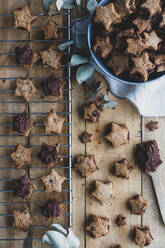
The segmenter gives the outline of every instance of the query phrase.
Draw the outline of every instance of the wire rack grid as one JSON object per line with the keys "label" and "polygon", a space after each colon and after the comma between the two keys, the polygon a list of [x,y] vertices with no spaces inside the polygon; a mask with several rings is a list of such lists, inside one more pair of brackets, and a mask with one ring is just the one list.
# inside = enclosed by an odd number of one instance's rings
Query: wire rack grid
{"label": "wire rack grid", "polygon": [[[68,224],[63,227],[72,227],[72,103],[71,80],[71,68],[68,62],[60,66],[66,71],[65,75],[67,76],[61,78],[67,83],[64,89],[65,94],[67,94],[67,100],[33,100],[26,106],[30,116],[45,115],[49,112],[30,112],[29,104],[34,103],[42,104],[49,103],[58,103],[67,105],[67,112],[59,112],[58,114],[66,115],[68,120],[64,124],[67,128],[67,133],[61,135],[62,137],[66,137],[68,142],[64,144],[59,144],[63,147],[67,148],[67,154],[61,155],[68,161],[67,165],[59,166],[54,167],[58,169],[63,169],[67,170],[67,189],[63,189],[62,192],[67,192],[68,196],[68,201],[63,201],[63,203],[67,205],[67,213],[62,214],[68,219]],[[18,45],[22,42],[62,42],[71,39],[71,11],[67,10],[66,12],[55,12],[51,14],[52,16],[57,15],[64,15],[67,20],[67,25],[62,27],[63,29],[67,30],[67,39],[55,41],[53,40],[31,40],[29,34],[29,40],[0,40],[0,44],[5,43],[18,43]],[[4,155],[1,149],[12,149],[16,146],[11,144],[9,145],[0,143],[0,161],[5,160],[11,160],[10,155]],[[27,146],[34,148],[39,148],[41,145],[30,145],[30,138],[33,137],[59,136],[60,135],[53,134],[47,135],[42,133],[40,134],[29,134],[29,137],[27,139]],[[18,106],[18,114],[19,112],[19,103],[24,103],[24,101],[20,99],[21,100],[0,99],[0,104],[17,104]],[[8,201],[0,201],[0,210],[2,206],[11,205],[15,205],[25,203],[24,201],[12,201],[12,199]],[[0,248],[2,243],[6,242],[15,241],[24,241],[23,238],[10,237],[5,238],[1,237],[0,240]],[[7,134],[0,133],[0,138],[4,139],[9,139],[12,137],[18,137],[23,135],[17,134]],[[0,109],[0,118],[6,117],[10,118],[17,113],[13,113],[3,112]],[[5,166],[0,167],[0,173],[3,171],[11,171],[16,170],[12,163],[11,166],[3,167]],[[6,68],[10,70],[21,66],[16,65],[12,65],[0,65],[0,69]],[[30,170],[37,169],[41,170],[47,167],[43,166],[37,166],[33,165],[31,168],[27,169],[27,172],[30,176]],[[29,230],[27,235],[30,235],[32,229],[43,228],[47,228],[47,226],[30,226]],[[21,77],[0,77],[0,80],[4,81],[9,80],[15,80]],[[5,94],[7,93],[12,94],[13,90],[11,89],[0,89],[0,94]],[[0,182],[11,182],[13,178],[7,177],[0,177]],[[10,128],[12,125],[12,123],[0,123],[0,128]],[[13,229],[12,223],[11,221],[11,225],[0,225],[0,230],[5,229]],[[2,55],[9,55],[14,56],[15,54],[8,51],[2,52],[0,50],[0,60]],[[9,33],[13,28],[12,26],[2,27],[0,25],[0,30],[8,30]],[[45,202],[37,201],[29,201],[28,204],[31,205],[33,204],[38,205],[42,204]],[[0,213],[0,217],[12,217],[12,213]],[[0,193],[10,193],[13,191],[10,189],[1,189]],[[9,17],[13,15],[9,13],[10,14],[0,14],[0,18],[3,17]],[[32,79],[36,79],[40,80],[46,78],[43,76],[39,77],[31,77]],[[40,123],[35,123],[35,126],[41,127],[44,124]],[[34,68],[42,68],[42,65],[34,65]],[[32,182],[33,181],[41,180],[38,178],[31,178]],[[65,54],[68,55],[70,52],[70,46]],[[36,16],[43,16],[47,14],[40,13]],[[33,25],[33,29],[39,29],[39,27]],[[40,238],[34,238],[34,240],[42,241]],[[43,192],[43,190],[34,190],[37,192]],[[29,1],[29,7],[30,5],[30,0]]]}

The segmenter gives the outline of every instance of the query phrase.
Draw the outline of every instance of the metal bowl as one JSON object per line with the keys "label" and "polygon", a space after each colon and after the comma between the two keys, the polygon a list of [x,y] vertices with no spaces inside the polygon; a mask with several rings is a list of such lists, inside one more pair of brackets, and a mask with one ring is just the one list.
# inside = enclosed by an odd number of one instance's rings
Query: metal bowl
{"label": "metal bowl", "polygon": [[[165,79],[165,75],[161,75],[161,76],[152,80],[151,80],[144,82],[132,82],[124,80],[123,80],[120,78],[111,73],[111,71],[106,68],[104,64],[102,62],[94,53],[92,49],[92,33],[93,35],[92,28],[92,20],[95,14],[95,10],[91,13],[90,17],[88,29],[88,44],[91,55],[95,62],[98,66],[106,75],[110,77],[116,81],[120,82],[121,83],[132,85],[147,85],[156,82],[158,78],[159,79],[164,77]],[[111,0],[102,0],[99,4],[98,6],[104,6],[113,1]]]}

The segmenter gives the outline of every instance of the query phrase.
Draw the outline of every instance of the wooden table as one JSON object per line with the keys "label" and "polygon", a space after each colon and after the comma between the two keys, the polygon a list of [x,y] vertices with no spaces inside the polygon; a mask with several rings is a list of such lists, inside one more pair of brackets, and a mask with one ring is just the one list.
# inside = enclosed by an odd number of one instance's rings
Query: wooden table
{"label": "wooden table", "polygon": [[[78,85],[74,78],[73,72],[72,86],[73,104],[72,102],[73,122],[73,157],[79,154],[95,154],[97,163],[100,168],[98,172],[94,173],[86,179],[82,178],[73,168],[73,227],[81,242],[81,248],[101,248],[110,248],[111,245],[120,244],[127,248],[132,248],[137,247],[133,242],[131,238],[132,229],[136,225],[149,225],[154,237],[151,248],[165,248],[165,229],[161,219],[157,203],[151,181],[149,177],[141,172],[135,164],[135,169],[132,173],[129,181],[114,177],[111,171],[114,162],[123,158],[128,158],[134,165],[133,154],[134,146],[141,141],[155,138],[158,142],[162,158],[165,160],[164,148],[165,144],[164,134],[165,118],[159,118],[160,128],[154,132],[149,132],[144,125],[151,119],[147,118],[141,118],[136,109],[128,101],[116,99],[111,93],[110,98],[118,101],[118,105],[115,110],[105,110],[103,113],[99,122],[94,124],[83,121],[79,114],[79,110],[86,101],[86,96],[87,88],[83,85]],[[127,124],[129,128],[131,137],[130,143],[117,149],[113,149],[105,142],[104,135],[105,126],[112,121],[116,121]],[[89,237],[84,230],[84,226],[86,218],[91,212],[103,216],[108,216],[111,220],[111,233],[105,237],[95,240]],[[104,180],[111,180],[114,185],[115,198],[111,200],[110,204],[106,204],[102,207],[89,193],[89,188],[91,184],[95,179]],[[145,199],[149,201],[149,207],[144,217],[131,215],[127,208],[127,200],[136,194],[142,194]],[[9,32],[0,29],[1,39],[27,39],[29,35],[21,30],[16,30]],[[25,238],[27,234],[11,229],[0,229],[0,238],[10,237],[19,238]],[[18,71],[1,68],[0,73],[0,77],[11,77],[26,76],[25,71],[21,69]],[[12,11],[19,6],[17,0],[9,1],[10,0],[1,2],[1,13]],[[20,142],[27,144],[24,137],[18,137],[14,139],[10,137],[7,142],[4,138],[0,138],[0,145],[15,145]],[[30,138],[31,145],[40,144],[44,141],[49,143],[62,142],[60,138],[55,140],[50,137],[46,138]],[[85,130],[93,134],[92,142],[85,145],[80,142],[79,135]],[[127,217],[127,226],[120,228],[114,223],[116,216],[123,212]],[[52,104],[38,105],[32,102],[29,109],[32,112],[44,110],[45,112],[52,107]],[[0,112],[18,112],[18,105],[12,104],[1,104],[0,108]],[[1,171],[1,178],[5,177],[16,178],[25,172],[13,170],[9,171]],[[1,89],[14,89],[15,85],[14,81],[6,80],[6,82],[1,81]],[[17,201],[12,198],[11,193],[0,193],[0,201]],[[38,178],[48,172],[47,169],[40,171],[41,170],[32,171],[29,176]],[[21,243],[13,242],[7,243],[5,242],[0,244],[2,248],[15,247],[21,247]],[[0,65],[6,65],[14,63],[13,59],[4,55],[1,59]],[[31,0],[31,8],[32,12],[40,12],[39,3],[35,0]],[[1,26],[11,26],[13,23],[11,18],[2,17],[1,20]],[[1,225],[7,225],[11,226],[11,217],[4,217],[0,216]],[[52,220],[45,222],[43,218],[37,217],[34,225],[40,225],[44,224],[49,225]],[[34,229],[32,235],[39,238],[44,233],[45,229]],[[45,200],[44,192],[40,194],[34,193],[32,200]],[[7,213],[11,212],[12,208],[0,205],[0,213]],[[9,49],[11,52],[16,43],[10,44],[1,46],[2,50]],[[2,93],[0,98],[13,100],[17,100],[9,94],[2,95]],[[0,127],[0,133],[12,133],[12,128],[6,129]],[[11,150],[5,148],[1,150],[1,155],[11,154]],[[41,71],[37,70],[32,70],[30,76],[34,76],[41,75]],[[31,38],[36,39],[42,35],[37,33],[33,30]],[[37,43],[32,43],[34,49],[43,49],[46,45],[37,46]],[[10,162],[1,161],[0,167],[7,166],[11,166]],[[26,106],[23,102],[19,105],[19,112],[23,111]],[[41,25],[45,19],[41,17],[35,25]],[[33,129],[33,134],[43,131],[41,128]],[[42,75],[46,76],[50,71],[44,68]],[[22,6],[29,1],[21,0],[19,5]],[[37,95],[32,100],[39,100],[42,95]],[[57,107],[59,111],[65,111],[58,103]],[[37,187],[43,190],[43,185],[38,182]],[[33,247],[40,247],[39,243],[35,241]],[[2,189],[7,189],[7,184],[1,184]],[[102,88],[104,92],[107,87],[105,81]],[[55,71],[58,76],[62,75],[62,71]],[[57,17],[56,21],[61,23],[61,19]],[[32,212],[39,213],[35,207]],[[96,74],[96,79],[100,79],[100,75]],[[59,223],[66,224],[66,219]],[[63,196],[67,201],[67,195]],[[41,116],[36,121],[38,121]]]}
{"label": "wooden table", "polygon": [[[90,248],[94,247],[99,248],[101,247],[108,248],[112,245],[119,244],[126,248],[132,248],[137,247],[132,240],[132,230],[135,225],[149,225],[154,238],[151,248],[165,248],[165,227],[162,221],[154,191],[150,177],[142,172],[135,163],[133,156],[133,150],[136,144],[142,141],[146,141],[152,139],[156,139],[158,142],[162,159],[165,160],[165,155],[164,151],[165,143],[165,133],[164,135],[165,118],[144,118],[139,115],[136,109],[132,104],[125,100],[116,99],[111,93],[109,98],[118,101],[118,105],[115,110],[105,110],[102,115],[99,122],[94,124],[84,121],[79,117],[78,112],[79,108],[86,102],[86,89],[84,86],[80,86],[75,82],[73,82],[73,157],[80,153],[85,154],[95,153],[97,163],[99,167],[99,171],[92,174],[87,179],[83,179],[77,172],[73,171],[73,224],[76,234],[80,237],[81,243],[81,247],[85,247]],[[110,145],[106,143],[103,135],[105,126],[112,121],[117,121],[128,125],[130,132],[130,143],[114,150]],[[111,233],[104,237],[97,239],[92,239],[84,230],[84,220],[92,213],[102,216],[108,216],[111,220]],[[110,204],[106,204],[102,207],[89,193],[89,189],[91,182],[96,179],[107,180],[107,179],[112,181],[114,185],[115,199],[112,199]],[[123,158],[127,158],[135,165],[135,169],[131,174],[129,181],[114,177],[111,171],[114,162]],[[127,207],[127,200],[136,194],[142,194],[144,198],[149,202],[149,207],[143,217],[134,215],[131,215]],[[93,138],[92,142],[85,145],[80,142],[79,135],[85,130],[93,134]],[[114,222],[116,217],[119,213],[124,213],[127,218],[127,226],[119,228]],[[158,130],[151,132],[146,128],[146,124],[151,120],[158,120],[160,126]],[[96,79],[100,79],[99,75],[96,73]],[[105,82],[104,87],[107,87]]]}

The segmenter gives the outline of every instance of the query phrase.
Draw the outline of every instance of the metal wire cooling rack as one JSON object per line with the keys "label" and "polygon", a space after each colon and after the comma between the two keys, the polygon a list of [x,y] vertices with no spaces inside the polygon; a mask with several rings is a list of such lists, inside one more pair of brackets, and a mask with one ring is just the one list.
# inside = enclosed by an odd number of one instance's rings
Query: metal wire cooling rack
{"label": "metal wire cooling rack", "polygon": [[[67,179],[68,183],[68,188],[61,192],[68,192],[68,201],[62,202],[68,206],[67,213],[64,213],[64,216],[68,216],[68,225],[64,227],[72,227],[72,105],[71,82],[71,69],[69,63],[63,65],[62,66],[66,72],[65,77],[62,78],[67,82],[64,90],[67,95],[67,100],[38,100],[33,100],[29,103],[56,103],[67,104],[67,112],[59,112],[59,114],[67,115],[67,122],[63,124],[68,127],[67,129],[67,133],[61,135],[67,137],[67,144],[61,144],[61,146],[67,148],[67,154],[63,155],[68,162],[68,164],[64,166],[56,166],[56,169],[64,169],[68,171],[68,175]],[[67,20],[67,25],[62,27],[63,29],[67,30],[67,39],[60,41],[63,42],[71,39],[71,11],[69,10],[65,12],[55,12],[50,15],[64,15]],[[16,43],[27,42],[31,41],[34,42],[56,42],[52,40],[30,40],[30,35],[28,40],[0,40],[0,44],[5,43]],[[3,156],[3,153],[1,149],[8,149],[15,148],[15,145],[5,145],[1,144],[0,147],[0,161],[5,160],[10,160],[10,156]],[[6,243],[15,241],[17,242],[25,240],[21,238],[11,237],[11,234],[10,237],[4,238],[0,236],[0,247],[7,241]],[[18,113],[19,111],[19,103],[25,102],[21,99],[15,100],[10,101],[10,99],[4,100],[0,98],[0,104],[18,104]],[[4,206],[14,204],[16,207],[18,203],[19,204],[24,203],[24,201],[18,201],[12,202],[12,199],[6,202],[4,201],[0,201],[0,210],[2,205]],[[6,134],[0,133],[0,138],[10,139],[12,137],[23,136],[18,134]],[[0,172],[9,170],[10,171],[15,170],[15,168],[11,163],[11,166],[5,167],[0,167]],[[17,65],[0,65],[0,69],[4,68],[11,69],[21,67]],[[0,112],[0,118],[7,117],[11,117],[17,113],[10,113]],[[29,137],[40,136],[59,136],[55,134],[47,135],[43,133],[41,134],[30,134]],[[44,228],[47,226],[30,226],[29,230],[27,235],[31,235],[31,229],[40,228]],[[28,173],[35,168],[40,170],[47,167],[41,166],[33,166],[28,169]],[[1,89],[0,92],[1,94],[6,93],[12,94],[13,90],[9,89]],[[9,177],[5,178],[0,176],[0,182],[9,182],[13,179]],[[14,80],[21,77],[0,77],[0,80]],[[12,225],[0,225],[0,230],[5,229],[13,229]],[[0,123],[0,128],[3,127],[9,128],[13,125],[10,123],[5,123]],[[0,56],[5,55],[9,55],[14,56],[15,54],[8,51],[0,52]],[[43,115],[48,114],[45,112],[29,112],[30,115]],[[0,217],[12,217],[12,213],[0,213]],[[14,28],[9,26],[7,27],[0,27],[0,30],[8,30],[8,32]],[[8,193],[12,192],[9,188],[4,190],[0,190],[0,193]],[[38,201],[29,201],[29,204],[42,204],[42,202]],[[13,14],[0,14],[0,18],[3,17],[9,17]],[[30,141],[28,140],[29,146],[33,148],[37,148],[41,145],[30,145]],[[43,79],[46,77],[30,77],[33,79]],[[43,124],[39,123],[35,123],[36,126],[42,126]],[[36,16],[44,16],[44,13],[40,13]],[[40,64],[33,67],[36,68],[41,68]],[[31,180],[41,180],[38,178],[31,178]],[[66,54],[67,55],[70,51],[70,46]],[[44,190],[35,190],[38,192],[42,192]],[[34,240],[42,240],[39,238],[34,238]],[[39,29],[39,27],[33,27],[33,29]],[[20,247],[19,245],[16,247]],[[30,6],[30,0],[29,1]]]}

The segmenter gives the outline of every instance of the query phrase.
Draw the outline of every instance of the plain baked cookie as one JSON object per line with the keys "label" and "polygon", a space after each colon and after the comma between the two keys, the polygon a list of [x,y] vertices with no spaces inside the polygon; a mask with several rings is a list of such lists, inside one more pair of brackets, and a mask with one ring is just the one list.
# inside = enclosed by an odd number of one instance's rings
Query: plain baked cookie
{"label": "plain baked cookie", "polygon": [[21,79],[16,79],[16,88],[13,95],[16,96],[20,96],[24,98],[26,102],[29,102],[32,97],[37,91],[36,87],[33,85],[33,81],[29,78],[25,79],[19,78]]}
{"label": "plain baked cookie", "polygon": [[91,214],[88,219],[87,221],[86,230],[90,235],[91,237],[95,238],[99,238],[99,237],[107,235],[110,231],[110,222],[109,218],[105,217],[101,217],[93,214]]}
{"label": "plain baked cookie", "polygon": [[43,176],[40,178],[43,183],[44,183],[45,187],[45,193],[49,193],[54,191],[59,192],[63,191],[62,190],[62,183],[65,181],[66,177],[61,176],[54,170],[56,169],[52,169],[50,173],[47,175]]}
{"label": "plain baked cookie", "polygon": [[128,180],[130,177],[130,173],[134,168],[130,163],[128,160],[124,159],[121,160],[116,162],[115,161],[114,168],[114,174],[117,178],[118,177],[124,178]]}
{"label": "plain baked cookie", "polygon": [[101,112],[101,110],[100,110],[95,102],[94,102],[92,103],[91,103],[88,105],[83,106],[83,119],[86,120],[93,122],[97,122],[99,120]]}
{"label": "plain baked cookie", "polygon": [[61,116],[57,115],[56,110],[54,109],[52,109],[48,115],[45,121],[44,122],[45,126],[45,130],[46,134],[56,133],[56,134],[60,135],[62,134],[62,130],[64,122],[65,122],[65,118]]}
{"label": "plain baked cookie", "polygon": [[140,248],[144,248],[146,246],[150,245],[153,239],[152,234],[151,236],[150,228],[147,226],[146,226],[142,228],[138,226],[136,226],[135,229],[135,235],[134,240],[137,245],[139,245]]}
{"label": "plain baked cookie", "polygon": [[96,156],[92,154],[90,155],[86,155],[86,156],[81,154],[77,156],[76,162],[74,166],[75,170],[80,171],[80,172],[84,178],[85,177],[86,177],[97,170],[98,170],[98,168],[96,164],[95,157]]}
{"label": "plain baked cookie", "polygon": [[143,215],[148,207],[148,202],[146,200],[145,201],[141,195],[137,195],[135,196],[128,201],[128,203],[130,208],[131,214]]}
{"label": "plain baked cookie", "polygon": [[109,128],[109,134],[108,134],[104,137],[112,144],[113,148],[117,148],[122,145],[125,144],[127,144],[129,140],[129,132],[128,128],[126,124],[122,124],[115,122],[111,122]]}
{"label": "plain baked cookie", "polygon": [[29,210],[27,206],[25,209],[21,210],[14,210],[13,213],[14,222],[13,220],[13,226],[24,231],[25,231],[30,227],[28,226],[32,225],[34,219],[31,216],[29,212]]}
{"label": "plain baked cookie", "polygon": [[24,166],[30,166],[32,161],[32,150],[31,148],[27,148],[20,144],[18,144],[16,148],[16,151],[10,155],[13,160],[14,161],[16,165],[16,169],[19,169],[23,167]]}
{"label": "plain baked cookie", "polygon": [[45,50],[40,52],[40,55],[43,61],[43,66],[45,67],[49,66],[55,69],[59,69],[62,64],[62,61],[63,53],[55,48],[53,47],[55,46],[51,46],[51,47]]}
{"label": "plain baked cookie", "polygon": [[92,196],[96,198],[100,203],[102,205],[108,201],[114,196],[113,189],[113,183],[111,182],[104,183],[98,180],[96,180],[95,183],[95,189],[91,192]]}

